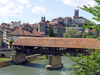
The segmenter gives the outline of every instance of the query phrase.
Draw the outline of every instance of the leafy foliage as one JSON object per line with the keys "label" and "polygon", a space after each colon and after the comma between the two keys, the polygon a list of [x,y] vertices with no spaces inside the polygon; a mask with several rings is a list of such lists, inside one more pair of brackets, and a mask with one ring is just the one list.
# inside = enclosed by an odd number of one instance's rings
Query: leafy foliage
{"label": "leafy foliage", "polygon": [[48,20],[45,22],[49,23],[51,21]]}
{"label": "leafy foliage", "polygon": [[54,32],[52,26],[50,24],[48,31],[48,35],[51,37],[55,36],[54,35]]}
{"label": "leafy foliage", "polygon": [[[80,55],[76,58],[69,55],[67,56],[71,56],[70,57],[73,61],[74,63],[71,68],[73,69],[73,73],[72,71],[71,75],[100,75],[100,51],[96,50],[96,51],[91,53],[90,56],[86,56]],[[98,4],[96,6],[92,7],[89,5],[88,6],[84,5],[83,7],[78,7],[81,9],[86,11],[90,13],[95,17],[91,18],[97,21],[100,21],[100,0],[93,0]],[[86,28],[97,29],[97,31],[95,35],[96,36],[97,36],[97,32],[98,33],[100,29],[100,25],[96,25],[96,24],[89,21],[87,22],[90,24],[87,24],[83,27]],[[85,33],[83,36],[85,37]],[[90,33],[89,34],[90,36]]]}
{"label": "leafy foliage", "polygon": [[69,27],[69,24],[67,23],[66,22],[65,27]]}
{"label": "leafy foliage", "polygon": [[85,56],[81,54],[80,53],[78,57],[73,57],[68,54],[67,56],[72,59],[73,63],[74,62],[72,66],[71,67],[73,71],[71,74],[72,75],[100,75],[100,51],[97,51],[93,52],[89,55],[91,56]]}
{"label": "leafy foliage", "polygon": [[67,29],[66,33],[63,34],[64,38],[80,38],[81,37],[81,33],[76,29]]}
{"label": "leafy foliage", "polygon": [[11,49],[11,46],[14,41],[12,40],[10,40],[9,42],[9,46]]}
{"label": "leafy foliage", "polygon": [[[98,4],[96,6],[92,7],[89,5],[88,6],[84,5],[82,6],[84,7],[77,7],[79,8],[86,11],[90,13],[95,17],[91,18],[99,22],[100,20],[100,0],[93,0]],[[86,26],[89,28],[98,29],[100,29],[100,25],[95,25],[97,24],[91,25],[91,24]],[[91,22],[87,21],[90,23],[91,23]],[[92,23],[92,24],[93,24],[94,23]]]}
{"label": "leafy foliage", "polygon": [[36,27],[35,30],[38,31],[38,27]]}

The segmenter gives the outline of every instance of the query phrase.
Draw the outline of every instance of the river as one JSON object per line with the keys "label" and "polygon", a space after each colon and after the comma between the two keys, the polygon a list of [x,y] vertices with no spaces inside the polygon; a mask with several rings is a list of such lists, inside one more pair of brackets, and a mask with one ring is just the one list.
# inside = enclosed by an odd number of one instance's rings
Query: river
{"label": "river", "polygon": [[29,63],[26,63],[22,65],[13,65],[1,68],[0,69],[0,75],[66,75],[70,73],[69,69],[70,70],[69,68],[65,68],[72,65],[72,61],[68,58],[65,56],[63,56],[61,62],[62,60],[62,62],[64,66],[64,67],[60,69],[54,70],[48,71],[50,70],[45,70],[45,66],[48,64],[48,60],[46,59],[33,61]]}

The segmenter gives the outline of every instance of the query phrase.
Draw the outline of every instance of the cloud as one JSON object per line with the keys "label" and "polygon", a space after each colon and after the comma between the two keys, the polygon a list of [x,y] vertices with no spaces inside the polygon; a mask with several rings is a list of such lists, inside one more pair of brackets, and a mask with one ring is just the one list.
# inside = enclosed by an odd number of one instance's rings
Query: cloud
{"label": "cloud", "polygon": [[62,0],[64,4],[72,6],[77,6],[88,5],[88,4],[93,7],[94,5],[95,7],[95,1],[91,0]]}
{"label": "cloud", "polygon": [[32,5],[28,3],[26,6],[26,8],[28,8],[32,6]]}
{"label": "cloud", "polygon": [[0,0],[0,6],[1,4],[0,9],[0,15],[3,16],[7,15],[8,16],[12,16],[20,14],[23,12],[24,5],[27,6],[29,6],[29,1],[27,0]]}
{"label": "cloud", "polygon": [[24,4],[28,4],[29,3],[28,0],[15,0],[18,1],[20,3]]}
{"label": "cloud", "polygon": [[21,14],[22,12],[23,6],[19,6],[17,7],[16,8],[17,4],[9,4],[0,8],[0,15],[3,16],[5,15],[10,16],[12,15],[13,16],[16,14]]}
{"label": "cloud", "polygon": [[45,13],[46,12],[45,8],[41,7],[34,7],[32,11],[32,13]]}

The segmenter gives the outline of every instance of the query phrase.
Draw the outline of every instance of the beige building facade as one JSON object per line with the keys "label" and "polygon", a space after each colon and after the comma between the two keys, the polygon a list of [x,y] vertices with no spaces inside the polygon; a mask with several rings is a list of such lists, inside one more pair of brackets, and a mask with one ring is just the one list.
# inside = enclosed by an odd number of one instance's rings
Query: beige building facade
{"label": "beige building facade", "polygon": [[3,35],[1,30],[0,32],[0,48],[2,46],[3,40]]}

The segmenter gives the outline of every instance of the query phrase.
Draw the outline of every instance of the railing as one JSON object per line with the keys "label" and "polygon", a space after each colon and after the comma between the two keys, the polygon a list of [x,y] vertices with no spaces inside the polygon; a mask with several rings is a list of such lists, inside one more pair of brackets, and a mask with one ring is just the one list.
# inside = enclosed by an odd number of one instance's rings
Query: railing
{"label": "railing", "polygon": [[80,54],[86,54],[84,55],[89,54],[89,53],[83,51],[79,52],[77,51],[73,51],[61,50],[43,50],[45,49],[37,50],[31,50],[25,49],[27,50],[16,49],[16,52],[21,53],[19,52],[24,53],[28,55],[36,54],[47,55],[61,55],[69,53],[69,54],[77,56],[80,52]]}

